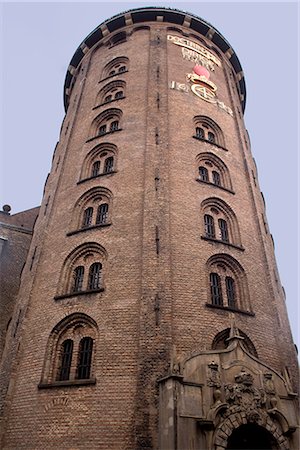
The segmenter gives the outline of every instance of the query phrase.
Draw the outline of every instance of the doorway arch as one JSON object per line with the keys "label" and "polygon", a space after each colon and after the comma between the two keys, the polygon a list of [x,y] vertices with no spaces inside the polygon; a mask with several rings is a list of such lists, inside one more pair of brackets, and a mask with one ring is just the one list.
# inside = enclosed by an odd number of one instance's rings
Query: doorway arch
{"label": "doorway arch", "polygon": [[256,424],[248,423],[249,424],[244,424],[233,430],[232,434],[228,438],[226,450],[278,450],[279,448],[276,440],[273,435],[269,431],[262,427]]}

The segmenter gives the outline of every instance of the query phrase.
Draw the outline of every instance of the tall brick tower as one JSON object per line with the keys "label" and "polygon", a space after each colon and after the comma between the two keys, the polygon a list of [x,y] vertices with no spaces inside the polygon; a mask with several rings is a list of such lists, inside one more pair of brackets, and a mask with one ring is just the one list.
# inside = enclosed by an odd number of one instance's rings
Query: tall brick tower
{"label": "tall brick tower", "polygon": [[259,189],[256,169],[243,119],[246,92],[243,72],[234,50],[215,28],[198,17],[181,11],[152,7],[133,10],[117,15],[103,23],[84,40],[72,58],[65,81],[65,116],[24,270],[13,318],[8,327],[2,362],[2,448],[7,449],[199,450],[250,449],[297,449],[296,356],[287,318],[284,296],[277,271],[272,241],[268,229],[263,198]]}

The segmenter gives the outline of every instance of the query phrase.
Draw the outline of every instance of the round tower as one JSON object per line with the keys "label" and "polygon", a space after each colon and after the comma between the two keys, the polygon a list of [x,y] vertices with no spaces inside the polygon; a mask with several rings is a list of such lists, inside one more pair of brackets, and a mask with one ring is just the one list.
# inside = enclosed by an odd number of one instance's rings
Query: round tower
{"label": "round tower", "polygon": [[296,355],[289,328],[284,297],[278,274],[262,196],[243,118],[246,96],[244,76],[237,55],[223,36],[211,25],[193,14],[166,8],[150,7],[124,12],[102,23],[78,47],[69,65],[64,88],[65,116],[44,191],[44,196],[22,278],[16,310],[3,354],[3,448],[159,449],[164,450],[256,448],[265,449],[297,449],[296,431]]}

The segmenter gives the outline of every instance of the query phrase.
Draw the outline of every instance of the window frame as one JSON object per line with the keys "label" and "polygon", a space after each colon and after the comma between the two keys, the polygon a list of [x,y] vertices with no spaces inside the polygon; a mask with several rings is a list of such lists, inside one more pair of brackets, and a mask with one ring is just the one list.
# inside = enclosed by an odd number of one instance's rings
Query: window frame
{"label": "window frame", "polygon": [[[95,360],[98,334],[98,327],[96,322],[89,316],[83,313],[75,312],[63,318],[52,330],[49,336],[45,351],[44,362],[40,382],[38,385],[38,389],[51,388],[55,388],[88,385],[96,383],[95,373],[96,367],[95,368],[96,358]],[[85,373],[78,373],[78,368],[80,361],[80,342],[84,339],[90,343],[88,358],[85,358]],[[67,370],[66,374],[61,374],[62,360],[62,349],[65,341],[72,341],[71,347],[69,352],[68,358],[65,358],[65,366]],[[70,355],[72,352],[72,357],[70,362]]]}
{"label": "window frame", "polygon": [[205,235],[206,237],[214,239],[215,237],[215,230],[214,217],[209,214],[205,214],[204,217],[204,229]]}
{"label": "window frame", "polygon": [[221,279],[220,275],[216,272],[212,272],[208,275],[210,275],[210,290],[211,296],[210,294],[212,304],[218,306],[223,306],[223,300],[221,283]]}
{"label": "window frame", "polygon": [[[56,378],[56,381],[68,381],[70,377],[72,362],[73,357],[74,341],[71,339],[67,339],[62,342],[60,350],[60,362]],[[66,349],[66,345],[65,344],[69,345],[71,347]]]}
{"label": "window frame", "polygon": [[75,293],[82,292],[83,283],[84,281],[85,267],[81,265],[76,267],[75,268],[73,272],[73,287],[71,288],[71,292],[75,294]]}
{"label": "window frame", "polygon": [[203,166],[199,166],[198,170],[199,172],[199,177],[200,181],[207,182],[208,184],[209,180],[209,173],[207,168]]}

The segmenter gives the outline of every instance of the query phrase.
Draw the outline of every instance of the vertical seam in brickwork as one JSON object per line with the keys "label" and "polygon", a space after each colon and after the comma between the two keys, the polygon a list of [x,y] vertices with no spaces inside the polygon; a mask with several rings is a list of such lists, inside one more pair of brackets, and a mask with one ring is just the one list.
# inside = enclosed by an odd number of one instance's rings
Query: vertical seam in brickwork
{"label": "vertical seam in brickwork", "polygon": [[[168,155],[167,153],[168,176],[168,193],[169,197],[168,206],[168,215],[169,219],[168,224],[168,236],[169,258],[170,272],[169,277],[170,287],[171,305],[171,317],[170,332],[172,345],[170,353],[170,363],[172,367],[173,363],[174,354],[173,356],[174,342],[174,324],[173,320],[174,314],[174,308],[172,291],[173,289],[173,275],[172,252],[172,236],[171,213],[171,175],[169,147],[170,143],[169,121],[169,117],[167,114],[167,125],[166,129],[167,143],[167,147]],[[164,106],[165,111],[169,111],[169,97],[170,91],[168,83],[169,77],[169,67],[168,60],[169,62],[168,49],[168,44],[167,35],[169,31],[165,30],[164,37],[166,42],[165,49],[166,70],[166,96]]]}

